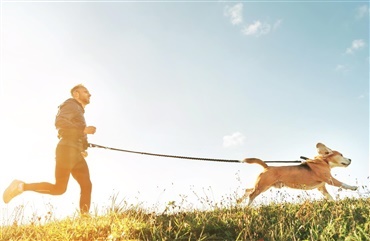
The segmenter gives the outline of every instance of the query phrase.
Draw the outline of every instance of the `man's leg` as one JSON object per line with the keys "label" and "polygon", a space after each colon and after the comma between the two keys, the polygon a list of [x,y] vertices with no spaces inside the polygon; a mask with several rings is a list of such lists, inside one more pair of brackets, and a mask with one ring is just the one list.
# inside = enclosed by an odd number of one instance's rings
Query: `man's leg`
{"label": "man's leg", "polygon": [[47,182],[33,183],[29,184],[25,183],[24,186],[24,191],[34,191],[40,193],[54,195],[61,195],[66,191],[71,171],[72,167],[72,164],[78,156],[73,148],[66,146],[62,145],[58,145],[56,149],[56,155],[55,178],[55,185]]}
{"label": "man's leg", "polygon": [[80,209],[81,213],[88,213],[90,208],[91,201],[92,183],[91,183],[89,171],[88,166],[85,160],[84,160],[81,155],[81,161],[73,168],[71,173],[72,173],[73,178],[79,183],[81,191],[80,196]]}
{"label": "man's leg", "polygon": [[73,158],[75,158],[77,155],[70,152],[68,148],[58,145],[56,151],[56,158],[55,177],[56,183],[52,184],[47,182],[33,183],[28,184],[18,180],[14,180],[4,192],[3,195],[3,199],[5,203],[9,202],[16,196],[20,194],[24,191],[34,191],[40,193],[54,195],[59,195],[63,194],[66,190],[70,174]]}
{"label": "man's leg", "polygon": [[55,176],[56,182],[57,183],[53,184],[47,182],[33,183],[29,183],[31,184],[24,183],[24,191],[32,191],[45,194],[56,195],[60,195],[66,192],[70,174],[70,170],[62,167],[58,167],[58,165],[56,165],[55,172]]}

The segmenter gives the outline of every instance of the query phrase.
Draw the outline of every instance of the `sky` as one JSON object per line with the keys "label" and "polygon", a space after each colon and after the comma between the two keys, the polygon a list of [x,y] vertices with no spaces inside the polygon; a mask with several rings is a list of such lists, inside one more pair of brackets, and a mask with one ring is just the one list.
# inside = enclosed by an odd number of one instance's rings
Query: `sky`
{"label": "sky", "polygon": [[[331,173],[344,183],[362,187],[356,192],[329,187],[329,193],[338,198],[368,196],[369,158],[369,5],[367,1],[119,1],[3,1],[1,7],[0,141],[1,145],[0,191],[4,190],[14,178],[27,182],[54,181],[55,148],[58,141],[54,123],[58,105],[70,97],[69,92],[74,85],[83,83],[92,94],[91,102],[86,108],[85,117],[88,125],[96,126],[97,132],[89,137],[89,142],[120,149],[183,156],[241,160],[247,157],[256,157],[266,160],[298,160],[300,156],[314,157],[317,153],[315,146],[320,142],[352,159],[352,164],[346,168],[334,168]],[[92,212],[104,211],[116,202],[160,211],[170,203],[186,208],[208,209],[216,204],[235,205],[235,199],[243,194],[245,188],[252,187],[262,168],[257,165],[197,161],[149,156],[91,148],[87,159],[93,184]],[[1,202],[1,224],[6,224],[16,217],[28,221],[52,213],[56,218],[74,215],[78,207],[79,187],[71,178],[68,189],[62,196],[51,196],[25,192],[7,205]],[[283,201],[299,197],[314,198],[318,191],[272,190],[255,199],[256,204]]]}

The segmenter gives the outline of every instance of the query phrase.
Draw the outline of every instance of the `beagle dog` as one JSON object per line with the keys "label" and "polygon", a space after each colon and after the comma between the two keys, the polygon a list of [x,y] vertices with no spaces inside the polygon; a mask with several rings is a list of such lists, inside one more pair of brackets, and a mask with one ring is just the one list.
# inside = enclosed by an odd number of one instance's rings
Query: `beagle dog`
{"label": "beagle dog", "polygon": [[260,173],[256,181],[254,188],[246,189],[245,193],[241,198],[237,200],[237,203],[241,203],[245,198],[249,197],[248,205],[250,205],[257,196],[272,187],[280,188],[284,186],[297,189],[309,190],[317,188],[327,199],[334,200],[327,190],[324,184],[327,184],[338,187],[351,190],[357,190],[357,187],[346,184],[339,181],[332,176],[330,172],[332,167],[346,167],[351,163],[351,159],[345,158],[340,152],[332,150],[321,143],[317,143],[316,147],[319,155],[312,159],[308,159],[300,165],[288,166],[269,166],[261,160],[256,158],[246,158],[241,162],[260,164],[264,169],[262,173]]}

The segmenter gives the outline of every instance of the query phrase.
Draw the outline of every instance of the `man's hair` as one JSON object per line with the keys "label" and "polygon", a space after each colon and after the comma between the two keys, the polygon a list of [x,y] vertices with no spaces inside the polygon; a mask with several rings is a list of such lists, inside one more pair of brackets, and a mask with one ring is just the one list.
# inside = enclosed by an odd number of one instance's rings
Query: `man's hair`
{"label": "man's hair", "polygon": [[77,90],[81,88],[87,88],[83,85],[81,84],[77,84],[79,85],[74,86],[71,90],[70,92],[72,97],[73,97],[73,93]]}

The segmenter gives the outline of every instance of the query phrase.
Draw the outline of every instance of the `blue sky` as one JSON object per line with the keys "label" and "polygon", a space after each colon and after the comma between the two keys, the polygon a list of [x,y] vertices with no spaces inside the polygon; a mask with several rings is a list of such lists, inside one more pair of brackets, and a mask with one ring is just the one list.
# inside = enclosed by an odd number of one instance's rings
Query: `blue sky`
{"label": "blue sky", "polygon": [[[349,184],[368,185],[369,167],[369,6],[367,1],[345,2],[276,2],[272,1],[258,2],[154,2],[105,2],[1,1],[1,136],[3,165],[0,171],[0,187],[2,191],[14,177],[28,182],[41,181],[53,181],[54,151],[57,142],[54,120],[58,105],[69,96],[69,89],[76,84],[84,83],[92,94],[91,103],[86,109],[87,124],[97,126],[97,133],[90,137],[90,142],[123,149],[186,156],[233,159],[256,157],[266,160],[296,160],[301,155],[312,157],[316,155],[315,144],[322,142],[353,160],[349,168],[332,170],[339,179]],[[257,165],[214,163],[152,157],[91,148],[88,160],[93,183],[93,203],[99,209],[109,205],[109,198],[114,194],[130,203],[153,207],[164,205],[170,201],[180,202],[186,197],[187,205],[204,208],[201,199],[210,198],[214,202],[241,195],[244,188],[253,186],[255,178],[262,169]],[[17,206],[25,204],[27,212],[42,213],[51,207],[56,216],[73,214],[78,202],[78,186],[72,179],[67,193],[59,197],[26,193],[18,197],[8,205],[1,204],[5,221]],[[339,192],[334,188],[329,192],[341,196],[353,195],[350,191]],[[274,200],[274,189],[269,200]],[[302,193],[292,191],[292,196]]]}

